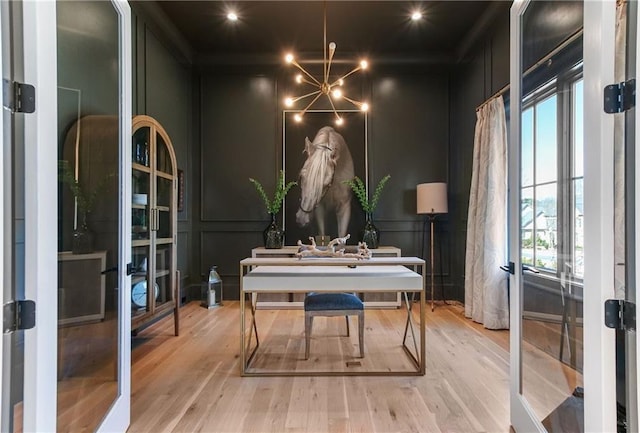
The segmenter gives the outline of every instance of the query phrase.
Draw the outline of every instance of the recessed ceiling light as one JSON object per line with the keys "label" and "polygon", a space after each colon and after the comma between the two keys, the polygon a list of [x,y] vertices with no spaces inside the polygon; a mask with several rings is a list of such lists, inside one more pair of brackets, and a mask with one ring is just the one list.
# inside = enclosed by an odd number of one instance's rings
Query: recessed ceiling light
{"label": "recessed ceiling light", "polygon": [[414,21],[420,20],[422,17],[422,13],[420,11],[416,11],[412,13],[411,18]]}
{"label": "recessed ceiling light", "polygon": [[228,20],[233,21],[237,21],[238,19],[238,17],[236,13],[234,12],[229,12],[227,15]]}

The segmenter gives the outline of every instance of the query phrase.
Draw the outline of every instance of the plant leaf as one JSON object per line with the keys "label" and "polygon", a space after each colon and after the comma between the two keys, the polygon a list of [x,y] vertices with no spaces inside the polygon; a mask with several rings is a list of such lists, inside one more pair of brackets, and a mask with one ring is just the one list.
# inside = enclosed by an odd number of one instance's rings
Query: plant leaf
{"label": "plant leaf", "polygon": [[284,198],[293,186],[297,185],[297,182],[292,181],[285,184],[285,175],[284,170],[280,170],[279,178],[277,183],[275,192],[272,200],[269,199],[261,183],[253,178],[248,178],[252,183],[263,200],[268,213],[275,214],[280,211]]}

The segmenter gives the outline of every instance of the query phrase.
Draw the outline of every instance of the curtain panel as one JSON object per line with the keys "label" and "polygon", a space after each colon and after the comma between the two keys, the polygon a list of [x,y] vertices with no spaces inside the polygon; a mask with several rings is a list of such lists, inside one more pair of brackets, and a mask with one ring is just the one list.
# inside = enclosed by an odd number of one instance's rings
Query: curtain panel
{"label": "curtain panel", "polygon": [[472,174],[468,218],[465,264],[465,315],[489,329],[505,329],[509,328],[508,275],[499,268],[506,263],[507,221],[507,137],[505,112],[503,98],[499,96],[486,102],[476,111],[477,119],[475,133]]}

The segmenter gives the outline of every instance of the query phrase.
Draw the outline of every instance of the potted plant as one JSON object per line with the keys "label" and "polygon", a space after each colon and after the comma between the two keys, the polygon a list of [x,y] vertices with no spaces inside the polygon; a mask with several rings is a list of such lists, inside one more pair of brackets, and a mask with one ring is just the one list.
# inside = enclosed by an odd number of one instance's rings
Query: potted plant
{"label": "potted plant", "polygon": [[284,170],[280,170],[280,173],[275,192],[272,200],[269,199],[260,182],[250,177],[249,180],[255,187],[258,193],[263,200],[267,211],[271,217],[271,222],[267,228],[263,232],[265,248],[272,249],[282,248],[284,241],[284,231],[277,225],[276,216],[280,210],[284,199],[286,195],[293,186],[297,185],[297,182],[292,181],[285,184],[285,175]]}
{"label": "potted plant", "polygon": [[59,174],[59,180],[68,186],[74,197],[77,208],[77,219],[73,234],[72,252],[75,254],[83,254],[93,252],[93,234],[89,228],[87,219],[93,208],[98,197],[107,186],[107,182],[114,174],[107,175],[100,181],[92,191],[85,190],[76,178],[73,171],[66,160],[62,160],[58,162]]}
{"label": "potted plant", "polygon": [[352,189],[359,201],[361,206],[365,213],[366,217],[365,227],[363,229],[360,233],[360,240],[366,243],[369,248],[374,249],[378,248],[379,244],[380,232],[375,226],[372,221],[372,215],[378,203],[382,191],[385,185],[391,176],[388,174],[381,179],[376,187],[371,200],[369,200],[364,182],[357,176],[350,180],[345,181]]}

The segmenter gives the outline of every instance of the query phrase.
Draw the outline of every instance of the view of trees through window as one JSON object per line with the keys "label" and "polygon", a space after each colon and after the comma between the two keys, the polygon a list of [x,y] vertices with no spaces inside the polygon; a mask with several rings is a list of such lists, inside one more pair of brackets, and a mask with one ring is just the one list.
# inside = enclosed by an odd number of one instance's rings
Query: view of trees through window
{"label": "view of trees through window", "polygon": [[583,126],[583,81],[581,75],[581,67],[576,67],[569,76],[549,82],[534,92],[526,99],[522,114],[521,195],[521,233],[522,263],[535,267],[544,273],[553,274],[569,271],[575,277],[582,278],[583,270]]}

